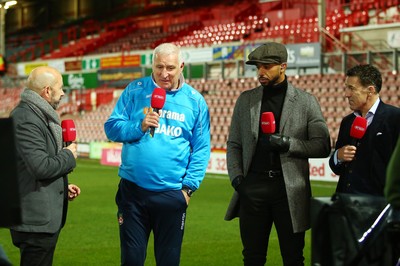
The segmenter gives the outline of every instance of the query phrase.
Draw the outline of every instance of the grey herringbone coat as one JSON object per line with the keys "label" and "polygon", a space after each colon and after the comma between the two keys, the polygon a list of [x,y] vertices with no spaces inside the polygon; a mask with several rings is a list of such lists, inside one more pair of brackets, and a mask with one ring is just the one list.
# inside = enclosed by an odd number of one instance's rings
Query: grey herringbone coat
{"label": "grey herringbone coat", "polygon": [[[295,88],[289,83],[284,101],[279,130],[280,134],[290,137],[291,143],[289,151],[280,155],[282,167],[294,232],[301,232],[310,228],[310,206],[311,190],[309,176],[309,158],[323,158],[329,156],[331,150],[329,132],[318,102],[313,95]],[[257,144],[260,120],[260,113],[263,87],[260,86],[251,90],[245,91],[238,97],[233,113],[227,145],[227,164],[229,176],[231,181],[237,176],[242,175],[246,178]],[[238,216],[239,202],[239,194],[235,191],[229,205],[226,215],[224,220],[230,220]]]}

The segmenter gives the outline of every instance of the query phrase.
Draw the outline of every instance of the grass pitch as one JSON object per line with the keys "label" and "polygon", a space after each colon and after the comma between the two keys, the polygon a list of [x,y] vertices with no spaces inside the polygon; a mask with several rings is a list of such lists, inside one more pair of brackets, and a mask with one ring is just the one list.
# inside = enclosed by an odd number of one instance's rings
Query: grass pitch
{"label": "grass pitch", "polygon": [[[74,201],[70,202],[67,222],[60,235],[55,254],[54,261],[54,266],[71,265],[120,265],[118,226],[116,215],[115,195],[119,180],[117,167],[104,166],[100,165],[98,160],[79,159],[77,167],[70,176],[70,182],[79,185],[82,191],[80,196]],[[191,199],[188,210],[181,259],[181,266],[238,266],[243,265],[241,252],[242,248],[239,234],[238,219],[227,222],[223,218],[233,191],[226,176],[207,174],[200,188]],[[0,243],[13,265],[19,265],[19,250],[12,245],[9,230],[1,228],[0,233]],[[282,265],[277,236],[275,231],[272,231],[270,239],[267,265]],[[313,196],[332,196],[336,183],[326,182],[312,182]],[[310,230],[306,234],[306,245],[304,252],[306,260],[304,265],[311,265],[311,235]],[[149,244],[146,266],[155,266],[152,238]]]}

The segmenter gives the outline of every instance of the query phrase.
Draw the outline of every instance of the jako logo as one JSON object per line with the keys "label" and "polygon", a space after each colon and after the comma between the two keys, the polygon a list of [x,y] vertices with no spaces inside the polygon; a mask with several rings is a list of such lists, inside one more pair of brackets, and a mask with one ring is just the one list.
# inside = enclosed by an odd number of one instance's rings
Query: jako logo
{"label": "jako logo", "polygon": [[156,128],[155,133],[162,133],[166,135],[171,136],[177,137],[181,135],[182,135],[182,128],[180,127],[171,126],[167,126],[164,124],[160,124],[158,128]]}
{"label": "jako logo", "polygon": [[181,228],[179,229],[183,230],[184,228],[185,222],[185,218],[186,214],[184,212],[182,215]]}

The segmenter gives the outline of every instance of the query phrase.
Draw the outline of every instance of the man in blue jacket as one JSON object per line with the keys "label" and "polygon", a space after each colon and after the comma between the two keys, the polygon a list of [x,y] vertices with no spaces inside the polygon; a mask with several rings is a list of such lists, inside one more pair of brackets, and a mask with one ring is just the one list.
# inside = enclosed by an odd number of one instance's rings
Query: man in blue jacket
{"label": "man in blue jacket", "polygon": [[[179,265],[187,207],[192,193],[197,190],[204,177],[210,154],[210,127],[208,107],[201,94],[185,82],[182,73],[184,64],[180,50],[176,45],[166,43],[158,46],[153,53],[152,75],[132,82],[126,87],[104,127],[106,135],[110,140],[123,143],[122,154],[122,162],[119,169],[120,183],[116,198],[116,202],[118,206],[118,220],[120,227],[121,265],[144,265],[149,235],[152,230],[154,235],[155,255],[158,266],[164,265],[169,266]],[[151,97],[155,88],[163,88],[166,92],[166,100],[162,110],[155,112],[151,107]],[[154,137],[150,133],[150,127],[155,127]]]}

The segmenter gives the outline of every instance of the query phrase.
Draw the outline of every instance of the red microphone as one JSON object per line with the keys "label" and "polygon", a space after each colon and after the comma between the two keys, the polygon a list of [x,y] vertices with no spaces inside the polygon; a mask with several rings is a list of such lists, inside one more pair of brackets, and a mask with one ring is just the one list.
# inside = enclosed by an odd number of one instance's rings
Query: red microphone
{"label": "red microphone", "polygon": [[276,129],[276,125],[274,115],[272,112],[263,112],[261,118],[261,128],[263,133],[266,134],[274,134]]}
{"label": "red microphone", "polygon": [[[165,90],[161,88],[155,88],[152,94],[151,101],[151,106],[153,109],[153,111],[158,113],[159,110],[162,109],[165,103],[166,97],[166,90]],[[150,127],[150,134],[152,138],[154,135],[155,127]]]}
{"label": "red microphone", "polygon": [[350,131],[350,136],[352,139],[352,140],[351,144],[355,146],[357,144],[358,140],[362,138],[364,135],[366,131],[367,127],[367,121],[365,118],[358,116],[357,115],[353,122]]}
{"label": "red microphone", "polygon": [[62,132],[62,136],[64,144],[64,147],[69,146],[72,142],[76,140],[76,129],[74,121],[71,119],[66,119],[61,122]]}

